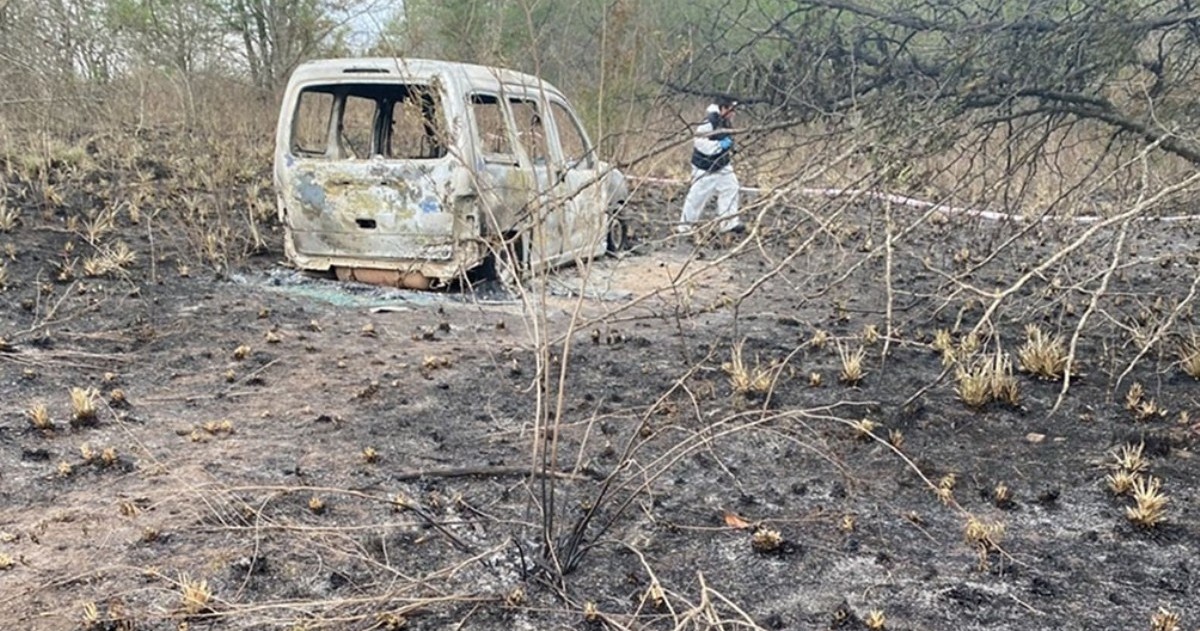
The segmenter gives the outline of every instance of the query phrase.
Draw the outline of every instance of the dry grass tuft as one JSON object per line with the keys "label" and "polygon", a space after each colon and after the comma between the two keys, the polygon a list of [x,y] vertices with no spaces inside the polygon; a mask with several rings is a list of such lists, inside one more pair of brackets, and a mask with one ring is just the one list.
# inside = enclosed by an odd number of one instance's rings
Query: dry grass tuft
{"label": "dry grass tuft", "polygon": [[874,432],[878,427],[878,423],[868,418],[864,418],[856,421],[852,424],[857,439],[864,441],[871,441]]}
{"label": "dry grass tuft", "polygon": [[1177,352],[1180,359],[1180,367],[1185,373],[1195,379],[1200,379],[1200,340],[1194,334],[1189,340],[1181,344]]}
{"label": "dry grass tuft", "polygon": [[1181,619],[1178,614],[1160,606],[1156,613],[1152,615],[1150,625],[1151,631],[1179,631]]}
{"label": "dry grass tuft", "polygon": [[232,421],[228,419],[207,421],[201,425],[201,429],[206,433],[213,436],[224,435],[228,436],[236,432]]}
{"label": "dry grass tuft", "polygon": [[1027,341],[1018,351],[1019,366],[1022,371],[1046,379],[1058,380],[1062,378],[1067,368],[1068,357],[1061,337],[1049,337],[1036,325],[1031,325],[1026,326]]}
{"label": "dry grass tuft", "polygon": [[657,579],[652,579],[650,586],[646,589],[645,598],[657,609],[661,609],[666,603],[666,596],[665,591]]}
{"label": "dry grass tuft", "polygon": [[1145,422],[1153,419],[1166,417],[1168,413],[1165,409],[1158,405],[1155,400],[1150,399],[1140,402],[1133,411],[1135,421],[1141,422]]}
{"label": "dry grass tuft", "polygon": [[403,493],[397,493],[392,498],[391,503],[394,510],[399,511],[403,511],[415,506],[417,505],[413,500]]}
{"label": "dry grass tuft", "polygon": [[97,410],[95,401],[99,394],[95,388],[80,388],[76,387],[70,389],[70,395],[72,415],[71,426],[76,427],[94,425],[97,419]]}
{"label": "dry grass tuft", "polygon": [[883,631],[886,627],[886,619],[884,613],[880,610],[871,610],[864,619],[865,626],[872,631]]}
{"label": "dry grass tuft", "polygon": [[960,340],[959,347],[959,352],[964,356],[969,356],[974,354],[980,349],[981,341],[978,334],[973,331],[970,332]]}
{"label": "dry grass tuft", "polygon": [[4,233],[8,233],[15,229],[20,220],[20,209],[15,207],[9,207],[5,198],[0,197],[0,232]]}
{"label": "dry grass tuft", "polygon": [[990,395],[994,399],[1015,406],[1019,403],[1019,385],[1013,373],[1012,363],[1007,356],[998,351],[995,355],[988,375]]}
{"label": "dry grass tuft", "polygon": [[55,263],[56,271],[55,279],[59,282],[69,282],[75,279],[75,263],[76,259],[66,257]]}
{"label": "dry grass tuft", "polygon": [[421,372],[430,372],[434,370],[451,367],[454,364],[450,357],[446,356],[432,355],[427,355],[423,357],[421,368]]}
{"label": "dry grass tuft", "polygon": [[1010,488],[1004,482],[1000,482],[993,488],[992,499],[994,504],[1001,509],[1013,506],[1013,494]]}
{"label": "dry grass tuft", "polygon": [[86,276],[93,277],[98,277],[118,272],[123,272],[136,261],[136,253],[123,242],[118,242],[111,248],[102,249],[99,254],[84,261],[83,270]]}
{"label": "dry grass tuft", "polygon": [[32,405],[30,409],[25,412],[32,427],[39,430],[49,430],[53,429],[53,423],[47,407],[44,403],[39,402]]}
{"label": "dry grass tuft", "polygon": [[866,324],[864,327],[860,337],[864,346],[871,346],[878,342],[880,335],[877,327],[873,324]]}
{"label": "dry grass tuft", "polygon": [[783,539],[780,531],[764,527],[760,527],[752,533],[751,542],[752,548],[756,551],[762,553],[769,553],[777,551],[783,546]]}
{"label": "dry grass tuft", "polygon": [[1125,401],[1125,406],[1127,410],[1134,411],[1141,405],[1144,395],[1144,388],[1140,382],[1134,382],[1130,387],[1126,394]]}
{"label": "dry grass tuft", "polygon": [[935,332],[934,339],[930,346],[941,354],[941,362],[944,368],[958,363],[960,359],[973,355],[978,349],[980,344],[978,336],[973,332],[964,337],[956,347],[951,331],[945,329],[940,329]]}
{"label": "dry grass tuft", "polygon": [[379,455],[376,449],[370,446],[366,446],[362,451],[361,456],[364,462],[369,464],[373,464],[379,462]]}
{"label": "dry grass tuft", "polygon": [[82,629],[87,630],[99,629],[101,621],[99,610],[95,602],[87,601],[82,604],[82,613],[80,622]]}
{"label": "dry grass tuft", "polygon": [[968,406],[974,408],[981,408],[991,400],[991,386],[990,371],[985,363],[967,367],[960,366],[956,372],[956,379],[958,383],[956,390],[959,398]]}
{"label": "dry grass tuft", "polygon": [[206,580],[202,579],[193,580],[187,573],[180,575],[178,583],[181,597],[181,607],[184,614],[191,616],[210,611],[213,594]]}
{"label": "dry grass tuft", "polygon": [[948,351],[953,351],[954,347],[953,339],[949,330],[945,329],[938,329],[935,333],[931,348],[940,353],[944,354]]}
{"label": "dry grass tuft", "polygon": [[953,255],[953,261],[960,266],[964,266],[971,261],[971,251],[965,245]]}
{"label": "dry grass tuft", "polygon": [[1004,535],[1005,527],[1001,522],[987,522],[972,515],[968,517],[964,530],[964,537],[967,543],[976,548],[980,556],[981,565],[985,563],[988,552],[998,551]]}
{"label": "dry grass tuft", "polygon": [[403,629],[408,626],[408,619],[400,614],[392,612],[382,612],[375,615],[375,625],[370,629],[378,629],[382,631],[391,631]]}
{"label": "dry grass tuft", "polygon": [[1014,406],[1019,403],[1020,394],[1019,385],[1014,375],[1011,362],[1006,355],[998,351],[991,359],[960,363],[956,373],[957,386],[956,391],[960,399],[971,408],[980,408],[995,399]]}
{"label": "dry grass tuft", "polygon": [[513,608],[523,606],[527,601],[527,594],[522,586],[516,586],[505,595],[505,605]]}
{"label": "dry grass tuft", "polygon": [[1112,453],[1114,460],[1114,469],[1132,474],[1138,474],[1146,471],[1148,467],[1148,462],[1144,456],[1144,443],[1140,443],[1136,445],[1128,444],[1123,445]]}
{"label": "dry grass tuft", "polygon": [[1133,484],[1133,497],[1135,501],[1135,506],[1125,508],[1128,519],[1136,525],[1145,528],[1151,528],[1155,527],[1164,521],[1166,516],[1166,506],[1168,499],[1161,490],[1161,480],[1153,477],[1148,478],[1138,477]]}
{"label": "dry grass tuft", "polygon": [[307,502],[307,506],[310,511],[316,514],[320,514],[324,513],[327,507],[326,503],[318,496],[311,496]]}
{"label": "dry grass tuft", "polygon": [[942,477],[939,481],[935,492],[939,500],[944,504],[949,505],[953,503],[954,497],[953,492],[957,482],[956,476],[952,473],[948,473]]}
{"label": "dry grass tuft", "polygon": [[847,385],[854,386],[858,385],[866,375],[863,364],[866,353],[865,348],[861,347],[852,352],[847,351],[839,345],[838,350],[839,356],[841,363],[841,370],[839,376],[839,380]]}
{"label": "dry grass tuft", "polygon": [[1166,416],[1168,412],[1153,400],[1145,398],[1145,390],[1140,382],[1134,382],[1130,387],[1125,396],[1125,408],[1132,412],[1136,421],[1145,421]]}
{"label": "dry grass tuft", "polygon": [[102,257],[98,256],[85,259],[83,265],[83,271],[85,276],[90,277],[98,277],[106,275],[110,271],[111,267],[104,261]]}
{"label": "dry grass tuft", "polygon": [[815,329],[808,343],[813,348],[819,350],[823,349],[827,344],[829,340],[829,336],[828,332],[822,329]]}
{"label": "dry grass tuft", "polygon": [[944,367],[949,367],[958,363],[958,351],[956,351],[954,347],[949,347],[942,352],[941,357],[941,365]]}
{"label": "dry grass tuft", "polygon": [[763,394],[769,391],[772,383],[770,368],[761,365],[757,357],[752,367],[748,367],[743,358],[744,339],[734,344],[731,351],[731,361],[722,365],[722,369],[728,374],[733,391],[738,394]]}
{"label": "dry grass tuft", "polygon": [[1106,483],[1111,492],[1116,496],[1126,495],[1132,491],[1135,482],[1138,478],[1138,475],[1123,470],[1119,470],[1106,476]]}
{"label": "dry grass tuft", "polygon": [[233,352],[233,359],[240,361],[246,359],[252,353],[252,349],[249,345],[243,344],[237,347]]}
{"label": "dry grass tuft", "polygon": [[104,237],[113,232],[116,228],[116,213],[111,211],[103,211],[83,222],[83,236],[89,244],[97,245]]}

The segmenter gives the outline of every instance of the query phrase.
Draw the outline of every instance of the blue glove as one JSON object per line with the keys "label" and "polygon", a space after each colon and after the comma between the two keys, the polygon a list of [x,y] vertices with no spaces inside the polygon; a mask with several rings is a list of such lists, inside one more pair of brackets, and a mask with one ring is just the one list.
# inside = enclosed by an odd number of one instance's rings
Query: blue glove
{"label": "blue glove", "polygon": [[719,140],[719,145],[722,150],[729,150],[733,145],[733,141],[731,137],[727,136]]}

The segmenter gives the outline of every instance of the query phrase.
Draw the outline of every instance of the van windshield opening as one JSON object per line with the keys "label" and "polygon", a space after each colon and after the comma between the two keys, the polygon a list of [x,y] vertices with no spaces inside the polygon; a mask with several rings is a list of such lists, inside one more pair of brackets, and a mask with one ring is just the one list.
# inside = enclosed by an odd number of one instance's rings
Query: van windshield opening
{"label": "van windshield opening", "polygon": [[300,92],[292,124],[291,151],[295,156],[339,160],[365,160],[374,157],[401,160],[440,159],[447,154],[449,140],[439,92],[432,86],[423,84],[362,83],[308,86]]}

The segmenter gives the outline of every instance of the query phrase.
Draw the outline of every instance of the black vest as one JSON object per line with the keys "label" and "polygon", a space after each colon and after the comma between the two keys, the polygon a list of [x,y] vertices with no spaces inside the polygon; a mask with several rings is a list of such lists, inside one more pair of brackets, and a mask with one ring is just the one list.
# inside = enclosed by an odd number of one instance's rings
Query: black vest
{"label": "black vest", "polygon": [[[728,149],[719,149],[716,154],[708,155],[694,148],[690,163],[697,168],[709,172],[719,171],[730,164],[732,157],[732,146]],[[710,112],[705,119],[715,133],[706,134],[709,139],[718,141],[731,136],[728,132],[722,132],[718,130],[731,129],[730,122],[718,112]]]}

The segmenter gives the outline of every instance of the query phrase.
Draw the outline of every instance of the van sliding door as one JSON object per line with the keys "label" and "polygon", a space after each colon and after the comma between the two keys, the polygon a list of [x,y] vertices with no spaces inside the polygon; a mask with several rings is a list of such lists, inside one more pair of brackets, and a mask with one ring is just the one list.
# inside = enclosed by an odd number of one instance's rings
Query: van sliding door
{"label": "van sliding door", "polygon": [[553,161],[558,147],[552,147],[552,136],[548,132],[537,97],[531,96],[510,96],[508,100],[523,156],[522,169],[529,173],[535,187],[529,206],[531,247],[531,264],[555,264],[563,251],[566,209],[561,198],[553,193],[555,188]]}

